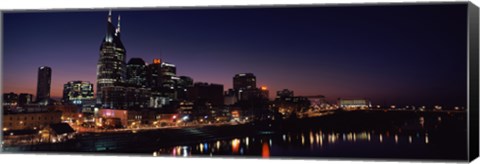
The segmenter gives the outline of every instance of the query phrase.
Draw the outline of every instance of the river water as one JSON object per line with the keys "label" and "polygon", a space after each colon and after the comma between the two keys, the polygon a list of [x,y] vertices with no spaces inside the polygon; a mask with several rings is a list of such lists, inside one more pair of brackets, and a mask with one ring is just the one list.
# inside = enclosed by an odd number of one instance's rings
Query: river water
{"label": "river water", "polygon": [[237,137],[173,146],[159,148],[157,151],[152,152],[154,156],[204,156],[208,157],[229,156],[241,156],[259,158],[317,158],[321,157],[326,158],[359,158],[404,159],[418,159],[465,160],[467,157],[467,145],[465,117],[461,115],[434,114],[432,115],[419,115],[391,124],[400,125],[385,129],[377,128],[367,129],[369,128],[326,128],[321,125],[312,125],[294,130],[288,130],[279,132],[271,131],[266,131],[259,135]]}

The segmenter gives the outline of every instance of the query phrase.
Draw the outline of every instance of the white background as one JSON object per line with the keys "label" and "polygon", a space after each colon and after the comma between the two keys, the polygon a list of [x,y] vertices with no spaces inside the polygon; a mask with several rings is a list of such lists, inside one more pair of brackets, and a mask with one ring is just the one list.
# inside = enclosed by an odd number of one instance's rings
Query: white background
{"label": "white background", "polygon": [[[92,8],[139,7],[153,7],[176,6],[202,6],[235,5],[287,4],[338,4],[361,3],[382,3],[391,2],[395,3],[402,2],[436,2],[438,1],[412,0],[321,0],[232,0],[228,1],[216,0],[165,0],[161,1],[149,0],[56,0],[0,0],[0,10],[7,10],[18,9],[22,10],[29,9],[38,9],[42,10],[49,9],[67,9],[72,8],[77,9],[81,8],[85,9]],[[16,154],[0,154],[0,163],[10,163],[14,164],[21,163],[28,163],[35,164],[39,163],[90,164],[106,164],[129,163],[133,164],[148,163],[176,164],[180,163],[201,164],[199,163],[220,164],[258,164],[268,162],[268,163],[287,164],[295,163],[296,164],[309,164],[318,163],[341,164],[358,163],[356,164],[373,163],[430,163],[432,162],[414,161],[416,162],[405,161],[401,162],[395,161],[387,161],[357,160],[353,161],[337,159],[338,160],[322,159],[314,160],[268,159],[222,158],[224,159],[214,158],[184,158],[162,157],[145,157],[118,155],[114,156],[74,155]],[[478,6],[480,5],[480,0],[472,0],[472,2]],[[474,163],[479,164],[480,160],[477,159]]]}

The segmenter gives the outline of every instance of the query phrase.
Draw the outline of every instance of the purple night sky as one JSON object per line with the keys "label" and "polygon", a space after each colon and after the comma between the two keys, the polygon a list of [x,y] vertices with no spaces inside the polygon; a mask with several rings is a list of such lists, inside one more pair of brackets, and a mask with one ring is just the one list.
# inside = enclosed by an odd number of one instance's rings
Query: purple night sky
{"label": "purple night sky", "polygon": [[[465,106],[467,90],[466,23],[466,5],[421,5],[413,6],[398,5],[389,7],[381,6],[283,8],[185,9],[113,10],[113,22],[116,26],[116,15],[121,15],[122,40],[127,50],[127,60],[133,57],[140,57],[150,64],[155,57],[177,65],[177,75],[191,76],[195,82],[223,83],[225,90],[232,87],[232,79],[235,74],[250,72],[256,74],[258,86],[267,86],[270,91],[270,98],[274,97],[276,91],[287,88],[294,91],[298,96],[324,95],[332,102],[338,98],[366,98],[371,100],[373,104],[438,105],[456,105]],[[64,83],[74,80],[90,81],[96,85],[96,66],[99,55],[100,44],[106,31],[107,10],[90,11],[8,12],[4,14],[3,31],[4,36],[3,69],[3,92],[27,93],[36,94],[37,67],[48,66],[52,68],[52,97],[57,98],[61,97]]]}

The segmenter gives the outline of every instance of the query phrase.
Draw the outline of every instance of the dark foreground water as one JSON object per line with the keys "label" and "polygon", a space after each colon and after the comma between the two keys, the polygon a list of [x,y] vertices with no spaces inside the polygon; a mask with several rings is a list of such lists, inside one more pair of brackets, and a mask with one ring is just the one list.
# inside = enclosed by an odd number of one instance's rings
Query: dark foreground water
{"label": "dark foreground water", "polygon": [[263,122],[254,124],[231,126],[173,129],[127,133],[101,134],[86,134],[73,141],[67,143],[31,146],[27,147],[14,147],[3,149],[7,151],[18,152],[18,151],[75,152],[89,153],[93,152],[134,154],[160,156],[211,156],[216,157],[235,156],[275,158],[317,158],[322,157],[402,159],[453,160],[467,160],[467,146],[466,113],[458,113],[378,112],[365,112],[341,112],[328,116],[298,120]]}
{"label": "dark foreground water", "polygon": [[369,132],[365,131],[361,132],[349,132],[345,133],[335,132],[324,132],[318,129],[307,132],[276,135],[278,134],[252,137],[238,137],[230,139],[226,139],[189,144],[170,147],[165,148],[161,148],[157,151],[153,152],[153,155],[191,156],[202,155],[212,156],[221,155],[241,155],[245,156],[278,157],[341,157],[364,158],[409,158],[426,159],[430,158],[435,159],[462,159],[466,152],[459,149],[466,146],[458,146],[451,147],[446,143],[442,147],[442,143],[436,140],[438,136],[433,136],[426,133],[418,133],[411,135],[394,134]]}
{"label": "dark foreground water", "polygon": [[[465,118],[464,114],[430,113],[398,113],[394,115],[383,113],[369,113],[367,114],[383,117],[382,119],[372,119],[360,112],[357,118],[349,118],[357,116],[348,114],[341,114],[320,120],[312,119],[304,121],[295,121],[289,122],[296,125],[285,125],[275,130],[260,131],[260,135],[237,137],[167,147],[159,149],[153,152],[154,156],[170,155],[175,156],[221,156],[225,155],[259,157],[291,157],[295,158],[324,157],[374,158],[395,159],[434,159],[463,160],[467,158],[467,151]],[[368,124],[379,124],[377,125],[366,125]]]}

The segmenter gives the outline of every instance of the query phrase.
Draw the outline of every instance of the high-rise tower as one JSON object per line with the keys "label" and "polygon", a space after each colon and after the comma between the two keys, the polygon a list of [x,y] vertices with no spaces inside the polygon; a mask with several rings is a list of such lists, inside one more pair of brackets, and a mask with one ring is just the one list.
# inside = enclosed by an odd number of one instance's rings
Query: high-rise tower
{"label": "high-rise tower", "polygon": [[37,88],[36,101],[43,104],[46,104],[50,98],[51,79],[51,75],[52,71],[50,67],[42,66],[43,67],[39,67],[38,71]]}
{"label": "high-rise tower", "polygon": [[120,85],[125,82],[126,70],[126,52],[125,48],[122,43],[120,37],[120,16],[118,16],[118,24],[116,30],[112,23],[111,14],[111,10],[108,15],[107,24],[107,29],[106,34],[102,42],[100,49],[100,54],[97,66],[97,88],[96,92],[97,100],[97,104],[102,104],[102,89],[106,87],[111,87]]}

